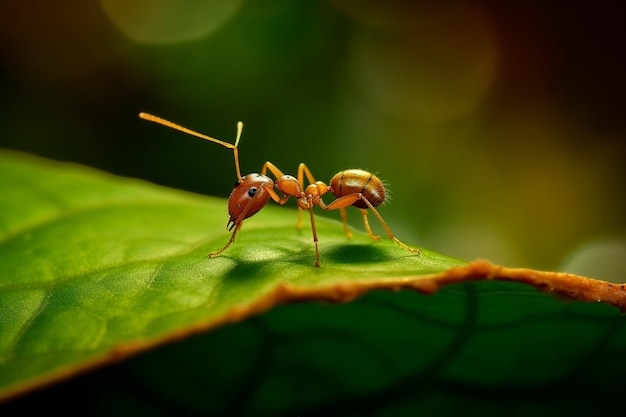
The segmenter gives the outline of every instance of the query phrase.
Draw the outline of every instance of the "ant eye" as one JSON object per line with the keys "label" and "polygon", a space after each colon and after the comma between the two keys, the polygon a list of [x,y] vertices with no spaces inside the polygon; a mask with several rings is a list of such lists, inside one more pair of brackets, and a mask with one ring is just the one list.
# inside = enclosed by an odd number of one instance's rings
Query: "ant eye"
{"label": "ant eye", "polygon": [[253,197],[256,193],[258,189],[256,188],[258,187],[251,187],[248,191],[248,193],[249,197]]}

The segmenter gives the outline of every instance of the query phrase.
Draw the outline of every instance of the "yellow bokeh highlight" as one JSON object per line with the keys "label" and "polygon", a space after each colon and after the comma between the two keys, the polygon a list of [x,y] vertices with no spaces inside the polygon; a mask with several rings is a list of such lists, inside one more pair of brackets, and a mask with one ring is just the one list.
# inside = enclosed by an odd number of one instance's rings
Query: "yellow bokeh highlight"
{"label": "yellow bokeh highlight", "polygon": [[416,17],[413,25],[408,25],[406,18],[398,26],[399,30],[383,30],[366,26],[357,31],[354,36],[351,58],[351,78],[358,91],[385,113],[415,122],[443,122],[463,116],[475,109],[482,101],[489,91],[497,72],[498,56],[496,43],[488,16],[476,5],[457,3],[429,10],[430,14]]}
{"label": "yellow bokeh highlight", "polygon": [[188,0],[184,1],[164,0],[137,0],[133,1],[115,0],[101,0],[101,4],[107,15],[119,30],[135,42],[151,44],[167,44],[197,39],[208,35],[233,16],[240,9],[241,0],[224,1],[220,0]]}

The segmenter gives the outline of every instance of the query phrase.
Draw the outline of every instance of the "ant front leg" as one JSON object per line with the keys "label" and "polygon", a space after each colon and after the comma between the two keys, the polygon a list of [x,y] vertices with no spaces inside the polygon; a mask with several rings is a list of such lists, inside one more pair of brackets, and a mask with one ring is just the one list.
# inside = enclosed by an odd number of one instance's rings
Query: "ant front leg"
{"label": "ant front leg", "polygon": [[232,227],[233,231],[228,241],[224,247],[217,251],[209,254],[208,255],[209,258],[214,258],[218,256],[225,251],[228,247],[234,243],[235,239],[237,233],[241,227],[243,222],[247,217],[247,215],[254,203],[255,200],[253,196],[246,204],[241,212],[236,219]]}
{"label": "ant front leg", "polygon": [[[227,225],[228,230],[233,230],[230,239],[223,248],[215,252],[208,254],[209,258],[215,258],[225,251],[228,247],[234,243],[237,232],[239,231],[245,219],[253,215],[263,207],[270,198],[276,202],[282,201],[281,197],[268,185],[264,185],[258,184],[258,189],[254,186],[243,188],[243,192],[247,199],[240,212],[239,210],[240,204],[240,193],[236,193],[237,186],[231,195],[231,201],[229,201],[229,211],[231,217]],[[231,208],[232,198],[236,198],[235,203]],[[273,185],[270,179],[266,178],[269,183]],[[242,187],[242,184],[237,187]]]}
{"label": "ant front leg", "polygon": [[305,174],[311,184],[312,183],[316,182],[311,172],[304,163],[300,163],[298,170],[297,178],[290,175],[286,175],[272,163],[268,161],[263,166],[261,173],[265,176],[268,169],[277,179],[276,184],[277,188],[283,192],[285,196],[277,203],[284,205],[290,196],[295,198],[299,201],[298,208],[298,220],[296,226],[296,228],[300,229],[302,225],[302,210],[309,207],[306,203],[304,209],[300,204],[305,196],[302,190],[305,190],[304,179]]}
{"label": "ant front leg", "polygon": [[266,161],[263,166],[261,172],[262,175],[266,175],[268,168],[277,179],[283,176],[284,176],[283,172],[277,167],[272,163],[270,161]]}
{"label": "ant front leg", "polygon": [[[266,175],[267,170],[271,171],[274,176],[278,180],[285,177],[284,173],[277,167],[272,163],[270,161],[266,161],[263,166],[261,171],[261,175]],[[280,205],[285,205],[291,195],[289,193],[285,193],[282,198],[277,195],[272,189],[269,194],[273,200]]]}

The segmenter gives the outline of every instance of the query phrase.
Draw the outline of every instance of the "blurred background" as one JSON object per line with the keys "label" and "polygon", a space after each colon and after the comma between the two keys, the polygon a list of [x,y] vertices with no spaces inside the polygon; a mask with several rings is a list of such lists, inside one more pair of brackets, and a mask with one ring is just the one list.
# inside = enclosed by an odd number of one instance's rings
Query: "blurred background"
{"label": "blurred background", "polygon": [[[298,162],[306,162],[318,179],[326,181],[343,168],[364,168],[379,174],[393,192],[393,201],[379,210],[401,240],[466,260],[481,257],[505,265],[564,270],[621,281],[626,263],[626,227],[624,185],[626,161],[626,29],[620,2],[464,1],[367,0],[288,1],[60,0],[0,1],[0,147],[20,150],[59,160],[78,162],[118,174],[205,194],[227,197],[235,180],[231,151],[138,119],[138,111],[150,112],[223,140],[234,141],[236,121],[246,122],[240,147],[242,171],[257,172],[268,159],[287,172],[296,173]],[[362,231],[358,213],[352,210],[351,222]],[[319,214],[339,219],[338,213]]]}

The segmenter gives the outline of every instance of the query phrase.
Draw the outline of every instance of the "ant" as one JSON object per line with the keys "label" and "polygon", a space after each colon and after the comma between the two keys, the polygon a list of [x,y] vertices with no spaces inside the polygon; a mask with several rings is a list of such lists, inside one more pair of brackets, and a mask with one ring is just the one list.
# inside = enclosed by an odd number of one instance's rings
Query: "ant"
{"label": "ant", "polygon": [[[381,216],[375,208],[386,201],[386,193],[383,182],[375,175],[367,171],[358,169],[350,169],[339,172],[330,181],[330,186],[320,181],[316,181],[308,167],[303,163],[299,164],[297,178],[285,174],[271,162],[265,162],[260,173],[252,173],[242,177],[239,164],[238,147],[243,127],[242,121],[237,123],[237,137],[234,145],[205,135],[153,115],[141,112],[139,117],[221,145],[233,150],[237,177],[237,182],[229,197],[228,207],[230,217],[226,228],[233,231],[229,240],[223,248],[207,255],[211,258],[219,256],[232,244],[244,220],[254,215],[266,205],[270,199],[283,206],[291,196],[296,199],[298,206],[298,217],[297,228],[301,227],[303,209],[309,211],[316,256],[315,266],[320,267],[320,259],[313,207],[318,206],[325,210],[340,210],[345,234],[350,238],[352,235],[348,228],[345,207],[354,206],[360,209],[367,234],[374,240],[380,239],[370,228],[367,216],[369,209],[383,226],[389,238],[410,252],[420,254],[420,250],[408,246],[396,238]],[[323,202],[322,197],[330,191],[337,198],[328,205]],[[276,177],[276,182],[266,175],[268,170]],[[305,175],[310,184],[305,187],[304,182]],[[275,188],[282,192],[282,197],[273,189]]]}

